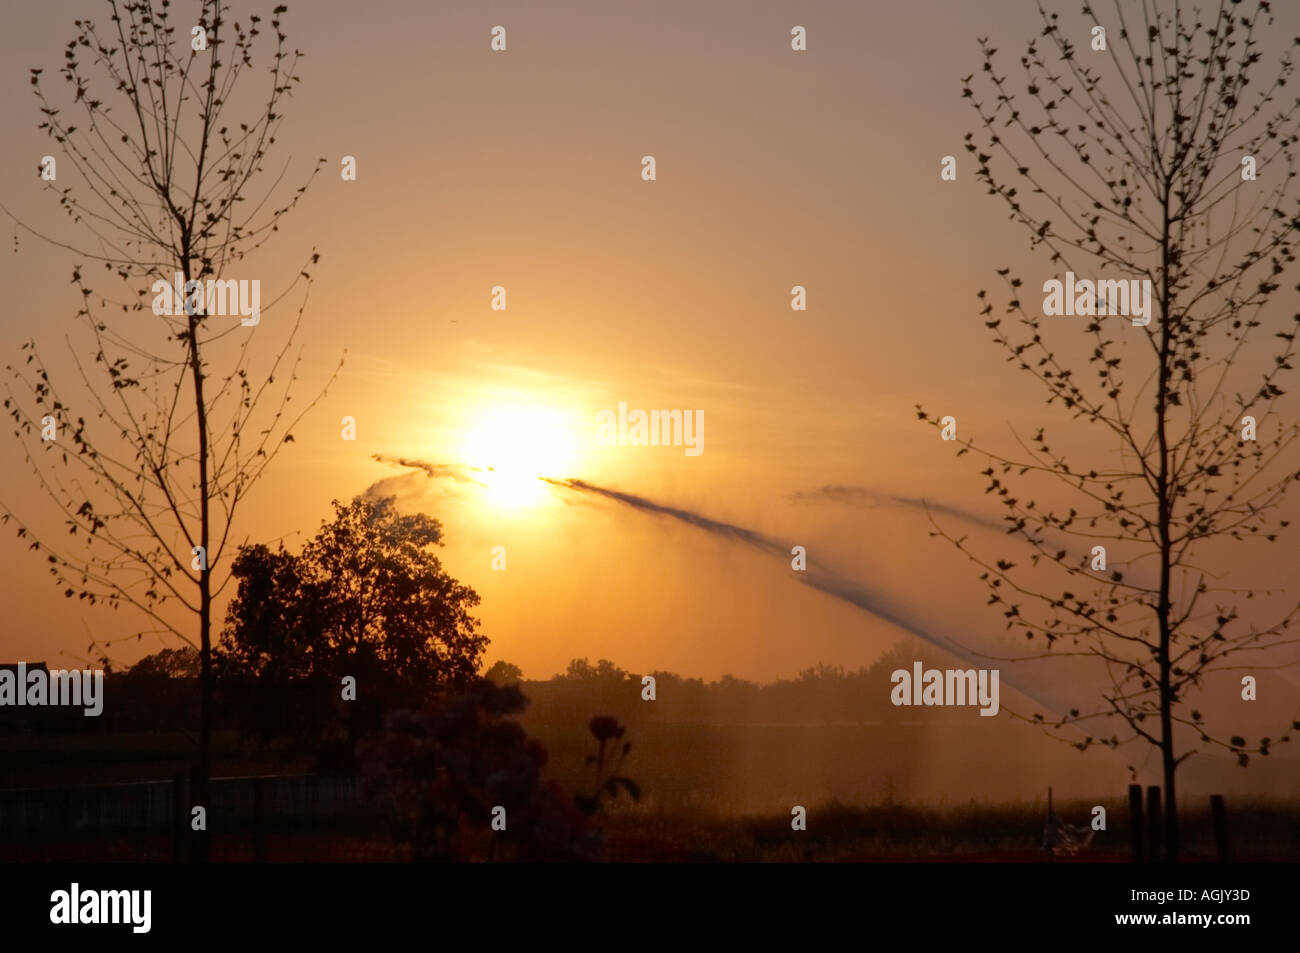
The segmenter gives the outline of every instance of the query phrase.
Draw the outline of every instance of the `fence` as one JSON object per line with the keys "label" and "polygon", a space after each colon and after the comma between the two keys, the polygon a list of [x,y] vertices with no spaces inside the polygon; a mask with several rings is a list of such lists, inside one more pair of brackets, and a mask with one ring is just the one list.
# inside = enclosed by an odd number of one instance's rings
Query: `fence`
{"label": "fence", "polygon": [[[1133,863],[1158,862],[1162,859],[1163,845],[1163,822],[1161,806],[1161,790],[1159,786],[1149,786],[1147,790],[1147,810],[1144,818],[1142,790],[1140,784],[1129,785],[1130,843]],[[1222,863],[1230,861],[1230,853],[1225,803],[1222,795],[1216,794],[1209,798],[1214,834],[1217,860]]]}
{"label": "fence", "polygon": [[[164,831],[175,827],[179,816],[188,823],[190,798],[185,779],[179,775],[171,781],[141,782],[55,790],[25,789],[0,790],[0,839],[34,834],[145,830]],[[298,818],[319,818],[357,813],[363,806],[356,777],[316,775],[274,775],[256,777],[214,778],[210,781],[206,809],[208,829],[215,832],[248,830],[267,817]]]}

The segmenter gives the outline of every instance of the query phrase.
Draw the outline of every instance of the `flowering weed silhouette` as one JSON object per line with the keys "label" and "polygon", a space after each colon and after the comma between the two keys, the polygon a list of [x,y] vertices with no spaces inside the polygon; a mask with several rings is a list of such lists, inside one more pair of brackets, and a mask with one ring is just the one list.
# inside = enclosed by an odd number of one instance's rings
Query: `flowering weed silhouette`
{"label": "flowering weed silhouette", "polygon": [[619,743],[625,735],[625,728],[619,724],[616,718],[609,716],[594,716],[589,724],[589,729],[600,745],[597,753],[586,757],[586,765],[595,767],[595,782],[591,794],[575,794],[574,802],[585,818],[591,819],[600,811],[603,797],[607,797],[612,801],[618,797],[620,789],[626,791],[633,801],[639,800],[640,791],[635,781],[618,773],[631,748],[630,742]]}

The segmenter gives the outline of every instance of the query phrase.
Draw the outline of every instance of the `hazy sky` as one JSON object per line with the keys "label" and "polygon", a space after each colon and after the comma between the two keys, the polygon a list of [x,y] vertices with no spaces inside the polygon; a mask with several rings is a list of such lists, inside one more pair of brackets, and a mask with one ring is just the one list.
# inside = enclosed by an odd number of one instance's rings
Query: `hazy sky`
{"label": "hazy sky", "polygon": [[[490,659],[511,659],[531,677],[547,677],[575,657],[607,657],[632,670],[770,679],[822,662],[870,663],[901,630],[796,580],[787,560],[601,499],[540,485],[533,477],[578,478],[806,546],[812,559],[887,597],[918,620],[977,642],[1001,631],[967,565],[936,538],[915,506],[795,500],[793,495],[836,484],[993,515],[973,456],[959,460],[913,412],[917,402],[1010,450],[1012,435],[1060,419],[1006,364],[977,317],[976,290],[994,285],[993,269],[1014,261],[1037,281],[1055,274],[974,178],[961,139],[974,125],[958,79],[979,68],[978,35],[1016,50],[1040,29],[1033,2],[456,3],[324,0],[289,4],[285,32],[307,55],[271,165],[287,161],[295,183],[323,156],[326,169],[274,239],[244,270],[273,294],[317,248],[299,393],[307,399],[346,349],[345,370],[247,503],[236,536],[297,546],[330,509],[377,482],[444,521],[448,570],[478,590]],[[39,191],[33,168],[48,150],[28,83],[29,66],[55,73],[76,16],[104,17],[92,0],[55,0],[0,9],[1,200],[32,225],[63,229],[54,200]],[[70,606],[8,529],[0,538],[7,593],[0,656],[56,660],[83,657],[89,639],[122,639],[148,626],[139,616]],[[75,257],[23,234],[0,254],[5,362],[32,336],[53,356],[72,329],[78,298],[67,282]],[[631,408],[703,410],[703,454],[690,457],[679,447],[599,447],[595,415],[623,401]],[[373,461],[378,454],[499,469],[488,489],[442,481]],[[13,440],[4,459],[0,496],[16,510],[40,505]],[[1294,562],[1273,552],[1233,557],[1258,580],[1295,584]],[[123,664],[165,644],[152,636],[114,648]],[[958,181],[939,181],[943,155],[958,156]],[[808,52],[790,51],[791,25],[807,27]],[[489,29],[507,27],[508,52],[490,52]],[[342,155],[357,157],[357,182],[340,180]],[[790,310],[793,285],[807,287],[807,312]],[[657,181],[641,181],[641,156],[656,157]],[[1287,10],[1278,33],[1300,32],[1300,14]],[[507,288],[507,311],[489,308],[494,285]],[[356,442],[339,438],[344,415],[357,419]],[[284,307],[263,317],[268,333],[291,315]],[[492,571],[492,547],[506,547],[507,571]]]}

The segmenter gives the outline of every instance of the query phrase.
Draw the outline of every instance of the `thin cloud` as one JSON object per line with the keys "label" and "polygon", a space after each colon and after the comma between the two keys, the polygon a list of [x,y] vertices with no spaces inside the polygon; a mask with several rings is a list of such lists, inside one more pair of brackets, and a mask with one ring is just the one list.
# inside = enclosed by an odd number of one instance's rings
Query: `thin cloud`
{"label": "thin cloud", "polygon": [[1005,533],[1011,529],[1010,523],[947,504],[924,499],[884,493],[860,486],[842,485],[826,485],[809,491],[801,491],[791,495],[791,499],[796,502],[823,501],[868,508],[895,505],[918,509],[927,509],[932,513],[941,513],[961,520]]}

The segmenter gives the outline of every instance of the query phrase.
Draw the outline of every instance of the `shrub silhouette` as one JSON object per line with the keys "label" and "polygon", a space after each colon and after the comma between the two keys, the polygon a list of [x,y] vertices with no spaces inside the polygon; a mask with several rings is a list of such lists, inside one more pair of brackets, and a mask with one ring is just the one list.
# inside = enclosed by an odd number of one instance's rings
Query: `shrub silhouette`
{"label": "shrub silhouette", "polygon": [[[368,796],[384,801],[391,813],[393,840],[409,848],[414,860],[463,860],[473,858],[567,861],[603,859],[601,837],[587,828],[587,816],[559,786],[542,780],[547,753],[538,740],[528,738],[522,726],[507,717],[522,712],[528,702],[517,685],[501,686],[480,678],[465,692],[417,710],[389,712],[381,735],[361,742],[358,749]],[[493,808],[505,808],[506,830],[492,830]]]}

